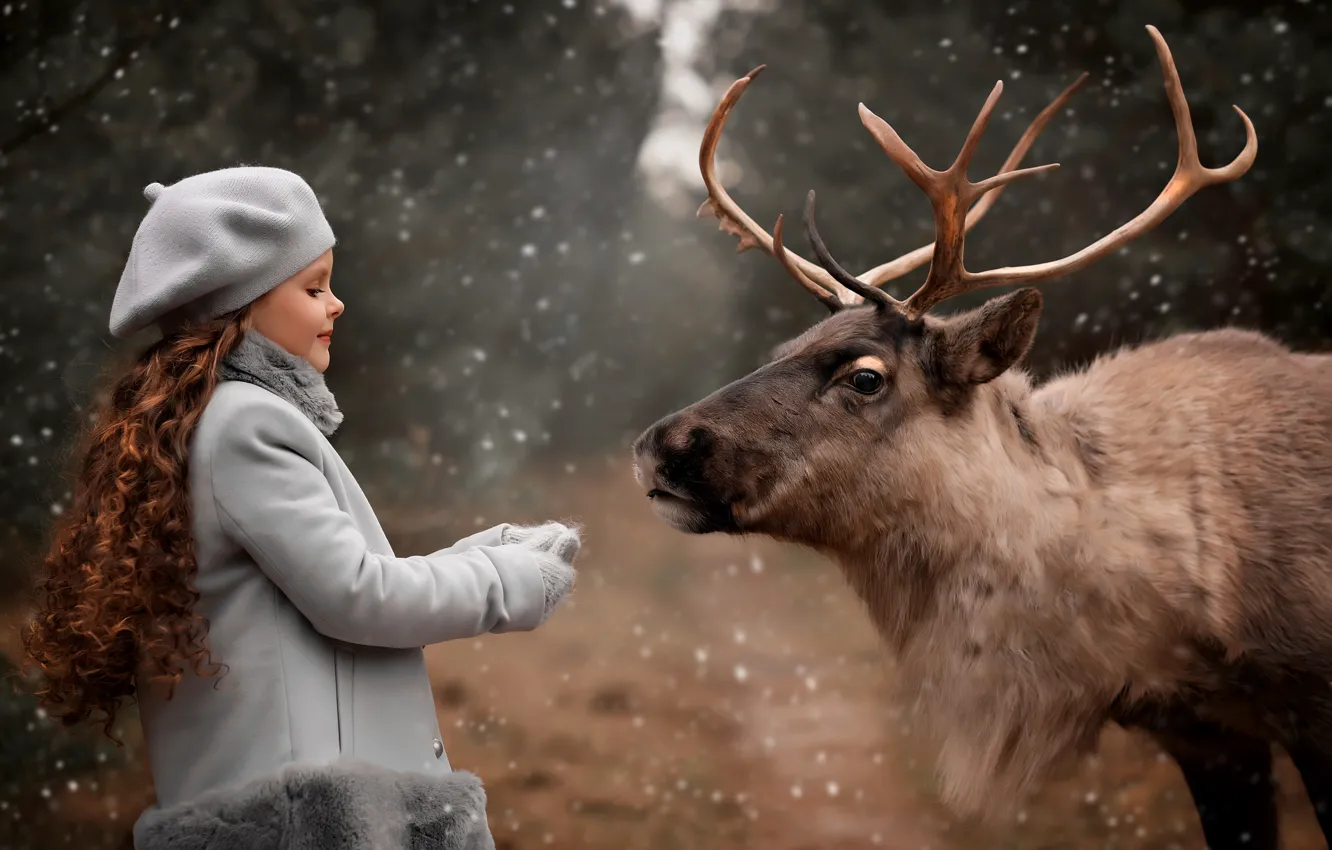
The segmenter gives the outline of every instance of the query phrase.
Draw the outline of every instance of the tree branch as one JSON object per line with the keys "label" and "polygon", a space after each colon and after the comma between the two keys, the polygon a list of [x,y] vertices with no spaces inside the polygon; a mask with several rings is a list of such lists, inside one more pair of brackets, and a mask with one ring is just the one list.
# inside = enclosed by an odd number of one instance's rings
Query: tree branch
{"label": "tree branch", "polygon": [[117,71],[126,68],[138,52],[155,44],[168,28],[166,13],[159,16],[158,24],[148,33],[120,39],[107,67],[84,87],[42,114],[29,121],[12,136],[0,143],[0,166],[16,150],[43,133],[48,132],[71,114],[84,107],[116,79]]}

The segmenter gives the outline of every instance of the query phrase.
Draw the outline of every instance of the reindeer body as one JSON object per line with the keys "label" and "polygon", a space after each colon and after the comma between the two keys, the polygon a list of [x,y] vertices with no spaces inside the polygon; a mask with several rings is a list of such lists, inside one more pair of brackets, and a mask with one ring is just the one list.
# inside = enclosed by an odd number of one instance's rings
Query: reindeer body
{"label": "reindeer body", "polygon": [[[939,418],[958,433],[957,445],[919,455],[918,466],[896,471],[877,508],[893,521],[889,533],[875,532],[848,553],[833,538],[815,545],[836,559],[899,661],[899,682],[943,740],[942,769],[947,794],[965,809],[993,809],[1028,791],[1058,763],[1092,745],[1105,721],[1144,726],[1181,745],[1197,724],[1219,724],[1238,734],[1289,745],[1311,741],[1332,751],[1332,717],[1324,714],[1332,672],[1332,377],[1331,358],[1297,354],[1256,333],[1226,330],[1182,335],[1110,355],[1034,390],[1015,369],[989,384],[965,408]],[[977,430],[995,437],[978,445]]]}
{"label": "reindeer body", "polygon": [[[939,742],[945,798],[964,811],[997,814],[1090,746],[1109,721],[1143,729],[1162,744],[1183,770],[1211,850],[1276,850],[1277,822],[1271,775],[1271,745],[1283,745],[1298,768],[1326,836],[1332,831],[1332,356],[1295,353],[1262,334],[1232,329],[1183,334],[1115,352],[1036,388],[1017,367],[1033,342],[1043,301],[1039,291],[1025,287],[948,317],[928,313],[946,298],[985,287],[1036,282],[1078,271],[1153,228],[1196,191],[1242,177],[1257,156],[1256,130],[1241,110],[1247,143],[1231,164],[1202,167],[1182,86],[1164,39],[1150,26],[1179,140],[1176,170],[1158,197],[1140,214],[1080,251],[1051,262],[971,273],[963,265],[964,236],[1008,183],[1051,167],[1015,168],[1038,133],[1087,77],[1083,75],[1037,115],[997,174],[973,184],[966,170],[1003,85],[996,84],[952,165],[942,172],[926,166],[891,127],[861,104],[858,114],[881,148],[929,198],[935,217],[935,243],[853,276],[839,266],[816,231],[810,192],[804,222],[818,265],[785,249],[780,215],[770,235],[741,210],[716,179],[713,157],[726,117],[762,66],[730,86],[705,130],[699,160],[709,199],[700,207],[747,248],[761,248],[832,312],[830,316],[777,350],[768,364],[646,428],[634,444],[635,472],[659,516],[684,533],[756,533],[814,548],[837,562],[898,662],[897,682]],[[927,280],[903,302],[877,287],[929,261]]]}

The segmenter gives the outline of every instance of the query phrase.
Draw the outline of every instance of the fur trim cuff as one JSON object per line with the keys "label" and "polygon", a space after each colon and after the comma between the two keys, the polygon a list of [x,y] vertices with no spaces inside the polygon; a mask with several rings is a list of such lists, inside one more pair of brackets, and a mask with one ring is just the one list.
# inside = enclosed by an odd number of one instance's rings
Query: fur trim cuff
{"label": "fur trim cuff", "polygon": [[135,825],[134,850],[438,850],[495,850],[486,818],[486,796],[480,779],[470,772],[460,771],[440,776],[391,771],[364,763],[344,761],[328,766],[289,765],[274,776],[256,780],[238,788],[214,792],[167,809],[151,808]]}

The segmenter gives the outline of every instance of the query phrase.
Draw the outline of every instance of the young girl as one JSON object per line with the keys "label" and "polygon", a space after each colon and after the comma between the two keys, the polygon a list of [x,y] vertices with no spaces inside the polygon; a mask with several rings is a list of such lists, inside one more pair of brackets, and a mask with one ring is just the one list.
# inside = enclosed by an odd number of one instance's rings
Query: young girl
{"label": "young girl", "polygon": [[492,847],[479,779],[452,769],[444,753],[422,646],[481,634],[533,630],[544,621],[573,585],[579,531],[555,522],[528,528],[503,523],[426,556],[396,557],[362,491],[327,439],[342,417],[321,375],[329,363],[333,329],[345,306],[331,291],[334,235],[306,181],[278,168],[242,167],[210,172],[144,190],[151,205],[135,237],[111,310],[110,331],[121,338],[155,325],[163,334],[122,377],[92,425],[73,497],[38,582],[37,613],[25,634],[28,657],[42,672],[41,700],[68,725],[101,713],[108,733],[124,699],[136,697],[158,800],[134,824],[136,850],[178,846],[270,848]]}

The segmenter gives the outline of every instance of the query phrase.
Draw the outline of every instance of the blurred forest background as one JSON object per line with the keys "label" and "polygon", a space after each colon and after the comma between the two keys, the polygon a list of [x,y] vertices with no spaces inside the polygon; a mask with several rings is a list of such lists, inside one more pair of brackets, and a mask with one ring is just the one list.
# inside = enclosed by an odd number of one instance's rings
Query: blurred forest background
{"label": "blurred forest background", "polygon": [[[753,368],[770,347],[822,317],[823,309],[759,251],[735,255],[733,240],[699,219],[698,140],[726,85],[761,62],[769,66],[732,114],[719,154],[725,185],[759,223],[798,215],[807,189],[819,191],[821,229],[845,267],[863,269],[931,240],[929,203],[874,144],[855,115],[858,100],[889,121],[931,166],[946,167],[996,79],[1006,86],[971,173],[992,174],[1033,115],[1083,69],[1093,76],[1023,163],[1061,162],[1060,170],[1009,188],[966,246],[971,269],[1043,261],[1074,251],[1141,211],[1164,185],[1175,162],[1175,135],[1147,25],[1160,28],[1176,58],[1207,166],[1226,163],[1244,143],[1235,103],[1257,124],[1258,162],[1239,182],[1202,191],[1153,233],[1082,273],[1051,284],[1030,368],[1040,375],[1074,367],[1112,347],[1181,330],[1238,323],[1315,350],[1330,344],[1328,116],[1332,113],[1332,24],[1326,0],[1011,0],[523,0],[214,0],[208,3],[0,0],[0,676],[0,847],[120,848],[151,791],[133,711],[123,716],[124,749],[86,730],[62,731],[38,713],[14,672],[27,575],[66,499],[66,447],[101,371],[143,343],[115,343],[105,330],[111,298],[151,183],[241,162],[295,169],[315,186],[339,237],[334,287],[347,304],[328,380],[347,416],[334,441],[373,500],[399,553],[441,546],[486,523],[570,517],[587,523],[587,541],[577,598],[539,632],[431,647],[429,657],[450,760],[484,778],[500,848],[1006,848],[1202,846],[1189,796],[1175,767],[1139,738],[1109,729],[1099,754],[1036,796],[1008,823],[985,827],[951,818],[937,803],[928,753],[884,698],[892,674],[856,601],[826,561],[763,541],[684,537],[657,522],[632,480],[627,445],[643,426]],[[1324,847],[1295,775],[1281,762],[1287,848]],[[899,298],[922,279],[923,269],[889,288]]]}

